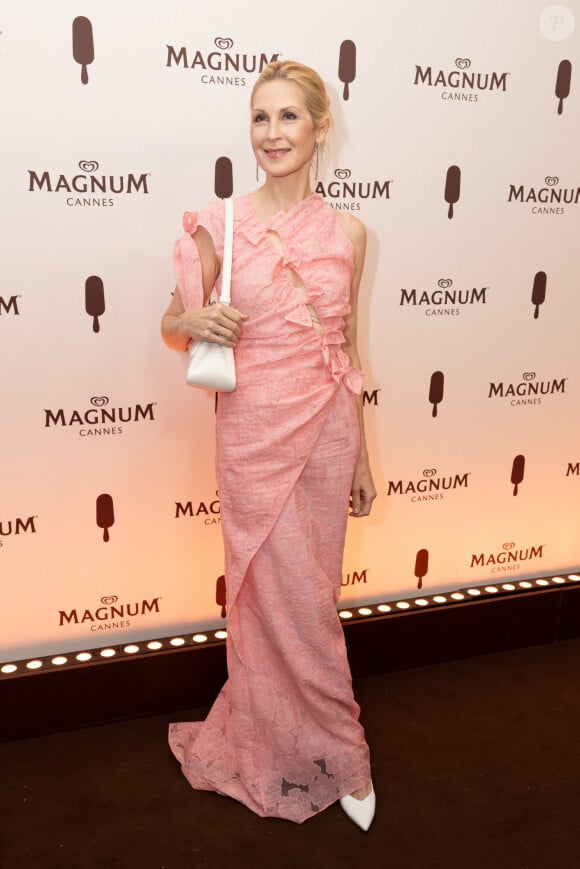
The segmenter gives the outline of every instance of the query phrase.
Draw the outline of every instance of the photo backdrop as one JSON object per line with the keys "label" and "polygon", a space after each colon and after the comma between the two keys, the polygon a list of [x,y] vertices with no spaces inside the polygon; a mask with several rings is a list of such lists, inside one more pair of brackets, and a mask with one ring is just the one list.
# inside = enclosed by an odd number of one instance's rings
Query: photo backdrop
{"label": "photo backdrop", "polygon": [[0,263],[0,333],[2,360],[2,484],[0,506],[1,660],[223,626],[217,583],[223,572],[219,504],[213,468],[214,397],[185,386],[181,361],[160,342],[159,321],[174,285],[171,257],[184,209],[198,209],[215,198],[215,164],[220,157],[232,162],[235,196],[255,188],[255,165],[248,139],[250,90],[261,67],[272,59],[295,58],[319,70],[331,94],[334,128],[315,189],[334,207],[357,215],[368,227],[368,252],[359,315],[366,427],[378,492],[372,518],[350,521],[344,565],[343,601],[364,603],[570,569],[580,566],[578,507],[580,492],[580,360],[578,351],[580,188],[580,59],[577,3],[417,0],[393,3],[296,0],[282,22],[269,3],[128,2],[5,0],[0,25],[0,71],[3,79],[2,256]]}

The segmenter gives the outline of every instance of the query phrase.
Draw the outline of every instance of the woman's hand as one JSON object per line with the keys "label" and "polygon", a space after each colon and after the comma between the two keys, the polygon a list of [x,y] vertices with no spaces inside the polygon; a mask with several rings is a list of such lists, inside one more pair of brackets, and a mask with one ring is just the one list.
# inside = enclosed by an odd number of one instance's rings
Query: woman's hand
{"label": "woman's hand", "polygon": [[170,349],[180,352],[185,352],[191,339],[198,341],[206,341],[229,347],[235,347],[241,333],[242,322],[248,317],[234,308],[220,303],[185,312],[178,286],[176,287],[169,305],[162,318],[161,329],[163,340]]}
{"label": "woman's hand", "polygon": [[368,457],[361,456],[358,461],[353,478],[350,503],[351,511],[349,515],[355,517],[369,516],[371,510],[372,504],[377,495],[368,461]]}
{"label": "woman's hand", "polygon": [[241,334],[242,321],[248,316],[231,307],[218,302],[197,310],[184,312],[180,317],[179,329],[194,341],[204,341],[228,347],[235,347]]}

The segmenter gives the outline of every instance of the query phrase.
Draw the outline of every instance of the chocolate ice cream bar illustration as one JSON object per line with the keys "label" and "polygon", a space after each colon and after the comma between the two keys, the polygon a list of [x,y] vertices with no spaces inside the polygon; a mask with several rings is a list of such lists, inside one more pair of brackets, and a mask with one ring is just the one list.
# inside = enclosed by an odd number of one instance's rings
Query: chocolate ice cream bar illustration
{"label": "chocolate ice cream bar illustration", "polygon": [[114,510],[112,497],[108,494],[102,494],[97,497],[96,504],[96,518],[97,526],[103,529],[103,538],[104,542],[109,542],[109,530],[114,524]]}
{"label": "chocolate ice cream bar illustration", "polygon": [[218,577],[216,584],[216,604],[221,607],[221,618],[226,618],[226,593],[225,574]]}
{"label": "chocolate ice cream bar illustration", "polygon": [[75,61],[80,64],[82,68],[81,75],[81,80],[83,84],[88,84],[88,75],[87,66],[93,62],[94,58],[94,50],[92,26],[90,20],[82,15],[74,19],[72,27],[73,45],[73,56]]}
{"label": "chocolate ice cream bar illustration", "polygon": [[216,160],[215,169],[215,182],[214,187],[216,196],[221,199],[225,199],[231,197],[233,193],[233,173],[231,160],[226,157],[220,157]]}
{"label": "chocolate ice cream bar illustration", "polygon": [[525,457],[522,455],[516,455],[513,461],[511,476],[511,483],[514,484],[513,496],[517,496],[518,492],[518,487],[524,479]]}
{"label": "chocolate ice cream bar illustration", "polygon": [[443,400],[444,390],[444,374],[440,371],[436,371],[431,375],[429,394],[429,401],[433,406],[432,416],[437,417],[437,405]]}
{"label": "chocolate ice cream bar illustration", "polygon": [[98,333],[100,329],[98,318],[104,314],[105,310],[105,302],[103,280],[97,276],[89,276],[85,282],[85,307],[86,313],[93,318],[93,332]]}
{"label": "chocolate ice cream bar illustration", "polygon": [[460,194],[461,172],[458,166],[453,165],[448,168],[446,178],[444,197],[446,202],[449,204],[448,215],[449,219],[453,218],[453,205],[459,200]]}
{"label": "chocolate ice cream bar illustration", "polygon": [[563,102],[568,96],[570,91],[571,75],[571,62],[568,60],[562,60],[559,65],[557,75],[555,89],[555,95],[559,100],[557,112],[558,114],[562,114],[563,110]]}
{"label": "chocolate ice cream bar illustration", "polygon": [[422,580],[427,574],[428,570],[429,554],[427,549],[420,549],[416,555],[414,575],[418,580],[417,588],[422,589]]}
{"label": "chocolate ice cream bar illustration", "polygon": [[538,319],[539,315],[539,306],[544,303],[546,292],[546,272],[540,271],[535,274],[533,285],[531,300],[533,305],[535,305],[534,315],[534,319]]}
{"label": "chocolate ice cream bar illustration", "polygon": [[355,43],[350,40],[344,40],[340,46],[338,75],[340,80],[344,85],[343,94],[343,98],[346,102],[349,98],[349,84],[355,80],[356,74],[356,48]]}

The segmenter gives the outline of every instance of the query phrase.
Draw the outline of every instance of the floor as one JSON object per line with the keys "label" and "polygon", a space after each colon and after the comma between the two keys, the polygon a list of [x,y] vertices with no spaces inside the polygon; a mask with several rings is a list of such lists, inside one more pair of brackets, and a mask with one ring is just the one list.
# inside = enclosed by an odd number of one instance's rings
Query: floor
{"label": "floor", "polygon": [[358,679],[354,684],[371,750],[377,805],[376,821],[366,835],[351,823],[337,804],[300,826],[279,820],[261,819],[233,801],[210,793],[191,790],[165,745],[168,721],[203,718],[205,709],[195,709],[0,744],[0,866],[4,869],[171,869],[261,867],[316,869],[368,866],[410,869],[580,869],[580,639]]}

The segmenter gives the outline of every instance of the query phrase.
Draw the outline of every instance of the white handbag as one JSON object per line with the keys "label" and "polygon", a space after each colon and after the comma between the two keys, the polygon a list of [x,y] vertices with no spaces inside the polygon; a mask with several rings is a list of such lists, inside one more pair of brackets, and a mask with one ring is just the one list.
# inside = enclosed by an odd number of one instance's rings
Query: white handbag
{"label": "white handbag", "polygon": [[[236,374],[233,348],[206,341],[192,341],[186,352],[186,361],[187,369],[186,382],[190,385],[218,391],[231,392],[236,388]],[[230,295],[233,248],[233,231],[234,213],[233,200],[229,198],[224,201],[225,209],[224,247],[222,267],[222,286],[220,302],[227,305],[230,303]]]}

